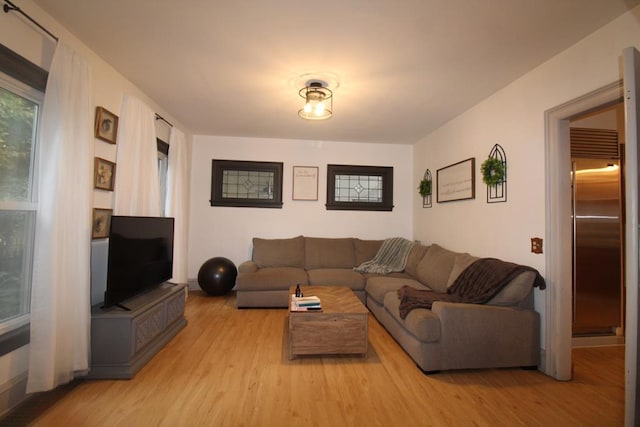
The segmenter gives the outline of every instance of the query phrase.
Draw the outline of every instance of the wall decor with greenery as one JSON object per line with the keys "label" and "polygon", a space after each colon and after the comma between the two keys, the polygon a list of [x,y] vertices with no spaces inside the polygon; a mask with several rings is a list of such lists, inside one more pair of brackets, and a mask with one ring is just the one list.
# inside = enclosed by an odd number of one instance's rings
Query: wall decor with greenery
{"label": "wall decor with greenery", "polygon": [[429,169],[426,169],[422,179],[419,184],[418,188],[418,193],[423,199],[423,208],[428,208],[432,207],[432,198],[431,200],[433,184],[431,183],[433,182],[431,173]]}
{"label": "wall decor with greenery", "polygon": [[499,144],[495,144],[489,154],[488,158],[482,163],[480,168],[483,182],[487,185],[487,203],[507,202],[507,162],[505,150]]}

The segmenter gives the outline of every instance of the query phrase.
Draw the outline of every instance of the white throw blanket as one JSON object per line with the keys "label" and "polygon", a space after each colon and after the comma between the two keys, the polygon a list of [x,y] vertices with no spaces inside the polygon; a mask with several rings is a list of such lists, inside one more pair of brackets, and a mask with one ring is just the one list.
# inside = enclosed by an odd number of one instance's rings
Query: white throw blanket
{"label": "white throw blanket", "polygon": [[410,251],[416,243],[400,237],[393,237],[385,240],[375,256],[372,260],[366,261],[357,267],[353,267],[355,271],[368,273],[387,274],[391,272],[398,272],[404,270]]}

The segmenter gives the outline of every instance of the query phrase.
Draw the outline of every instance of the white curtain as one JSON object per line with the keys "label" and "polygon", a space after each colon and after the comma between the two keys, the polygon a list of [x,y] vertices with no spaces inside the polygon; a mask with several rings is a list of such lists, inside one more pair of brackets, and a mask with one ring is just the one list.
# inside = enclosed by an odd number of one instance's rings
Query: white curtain
{"label": "white curtain", "polygon": [[165,208],[166,216],[175,218],[173,272],[172,282],[183,284],[188,283],[187,264],[188,230],[188,188],[187,151],[184,133],[172,126],[170,137],[168,173],[167,178],[167,194]]}
{"label": "white curtain", "polygon": [[126,95],[123,100],[119,125],[117,141],[117,173],[115,185],[115,191],[114,214],[119,215],[146,216],[161,216],[161,205],[158,170],[158,163],[155,124],[155,112],[140,100],[132,96]]}
{"label": "white curtain", "polygon": [[29,359],[27,393],[49,390],[72,380],[75,375],[86,373],[88,369],[90,348],[90,259],[93,162],[94,148],[92,131],[93,111],[91,70],[85,59],[59,41],[56,49],[49,74],[42,112],[41,130],[39,138],[38,187],[38,206],[32,284]]}

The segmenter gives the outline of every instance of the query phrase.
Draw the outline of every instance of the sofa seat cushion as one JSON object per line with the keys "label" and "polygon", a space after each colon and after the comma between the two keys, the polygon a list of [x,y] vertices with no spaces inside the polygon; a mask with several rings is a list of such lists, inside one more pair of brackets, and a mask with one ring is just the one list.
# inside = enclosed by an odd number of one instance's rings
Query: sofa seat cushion
{"label": "sofa seat cushion", "polygon": [[308,270],[324,268],[353,268],[355,264],[354,247],[352,238],[319,238],[305,237],[304,253],[305,263],[305,268]]}
{"label": "sofa seat cushion", "polygon": [[404,320],[400,316],[399,310],[400,300],[396,292],[387,292],[384,298],[384,308],[396,321],[403,325],[408,332],[422,342],[436,342],[440,340],[441,334],[439,317],[430,310],[419,308],[410,311]]}
{"label": "sofa seat cushion", "polygon": [[300,268],[286,267],[272,267],[270,268],[262,268],[253,273],[248,273],[238,274],[235,289],[242,291],[287,290],[291,287],[297,284],[308,285],[308,277],[306,271]]}
{"label": "sofa seat cushion", "polygon": [[383,305],[385,296],[389,291],[397,294],[397,290],[406,285],[420,289],[428,289],[417,281],[408,277],[371,276],[367,278],[365,289],[367,293],[367,298],[371,298],[376,301],[379,305]]}
{"label": "sofa seat cushion", "polygon": [[301,235],[297,237],[285,239],[271,239],[253,238],[253,252],[252,259],[260,268],[269,267],[291,267],[304,268],[304,239]]}
{"label": "sofa seat cushion", "polygon": [[365,279],[363,275],[350,269],[330,268],[322,268],[318,269],[312,269],[307,271],[309,279],[309,284],[320,286],[324,285],[343,286],[348,287],[353,290],[364,290],[365,286]]}

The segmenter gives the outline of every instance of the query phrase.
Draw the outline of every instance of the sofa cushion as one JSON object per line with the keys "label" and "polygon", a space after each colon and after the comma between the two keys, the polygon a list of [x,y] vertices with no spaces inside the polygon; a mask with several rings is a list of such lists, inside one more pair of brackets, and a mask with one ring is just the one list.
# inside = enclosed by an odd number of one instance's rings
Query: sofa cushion
{"label": "sofa cushion", "polygon": [[396,292],[388,292],[384,298],[384,307],[394,319],[404,326],[405,329],[419,340],[423,342],[436,342],[440,340],[440,324],[439,317],[430,310],[419,308],[410,311],[404,320],[400,317],[399,310],[400,300]]}
{"label": "sofa cushion", "polygon": [[385,295],[389,292],[397,293],[398,289],[405,285],[420,289],[429,289],[418,281],[408,278],[403,278],[383,276],[376,276],[367,278],[365,289],[367,293],[367,298],[373,298],[378,304],[383,305]]}
{"label": "sofa cushion", "polygon": [[418,264],[416,270],[416,275],[420,282],[437,292],[446,292],[449,277],[453,267],[457,253],[448,250],[436,244],[432,244],[427,251],[425,255]]}
{"label": "sofa cushion", "polygon": [[480,258],[471,255],[467,253],[460,253],[455,256],[454,263],[447,282],[447,288],[450,287],[464,269]]}
{"label": "sofa cushion", "polygon": [[407,263],[404,271],[414,277],[417,277],[417,266],[424,256],[429,248],[429,246],[418,244],[412,248],[407,259]]}
{"label": "sofa cushion", "polygon": [[253,238],[253,260],[260,268],[269,267],[293,267],[304,268],[304,239],[301,235],[297,237],[285,239],[271,239]]}
{"label": "sofa cushion", "polygon": [[288,290],[290,286],[294,286],[297,284],[304,285],[308,285],[308,279],[307,272],[303,269],[291,267],[272,267],[260,269],[253,273],[248,273],[238,274],[235,289],[243,291],[261,291]]}
{"label": "sofa cushion", "polygon": [[506,306],[518,306],[529,294],[533,289],[533,283],[537,274],[532,271],[525,271],[517,276],[508,284],[495,296],[485,304],[491,305]]}
{"label": "sofa cushion", "polygon": [[353,238],[319,238],[305,237],[305,242],[304,246],[305,252],[305,268],[308,270],[322,268],[353,268],[355,265]]}
{"label": "sofa cushion", "polygon": [[365,277],[361,274],[350,269],[343,269],[324,268],[320,269],[312,269],[307,271],[310,285],[324,285],[343,286],[348,287],[353,290],[364,290],[365,286]]}
{"label": "sofa cushion", "polygon": [[373,259],[377,253],[383,242],[383,240],[363,240],[357,238],[353,239],[355,262],[354,266],[358,266],[364,262]]}
{"label": "sofa cushion", "polygon": [[253,261],[245,261],[240,264],[237,266],[238,273],[252,273],[257,272],[259,268],[258,264]]}

